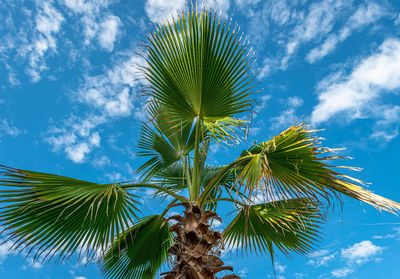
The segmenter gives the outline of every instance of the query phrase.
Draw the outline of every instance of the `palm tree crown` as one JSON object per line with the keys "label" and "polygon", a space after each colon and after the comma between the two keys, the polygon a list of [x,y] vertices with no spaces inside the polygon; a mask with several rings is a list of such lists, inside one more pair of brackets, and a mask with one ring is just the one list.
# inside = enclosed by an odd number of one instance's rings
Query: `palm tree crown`
{"label": "palm tree crown", "polygon": [[[227,248],[237,247],[246,251],[266,253],[273,258],[276,248],[285,253],[309,253],[320,237],[320,228],[326,206],[346,195],[372,205],[378,209],[396,213],[400,208],[400,204],[377,195],[363,188],[362,182],[339,172],[341,168],[358,170],[350,167],[336,166],[327,162],[346,157],[330,155],[337,150],[321,147],[315,132],[303,124],[296,124],[269,140],[253,144],[232,162],[221,166],[212,165],[206,161],[211,142],[222,145],[235,143],[245,135],[253,102],[250,96],[257,92],[256,86],[253,55],[237,26],[213,12],[205,9],[189,9],[171,20],[156,26],[146,39],[141,50],[146,63],[141,68],[147,82],[143,92],[149,97],[148,110],[149,120],[142,125],[138,143],[139,153],[146,160],[138,169],[142,174],[140,182],[99,184],[62,176],[1,166],[0,195],[3,206],[0,212],[1,225],[5,228],[3,235],[14,243],[13,249],[34,253],[37,260],[66,259],[75,253],[102,259],[101,269],[107,278],[154,278],[166,260],[172,259],[172,270],[164,274],[164,278],[217,278],[215,274],[223,270],[231,270],[218,257],[224,243]],[[134,189],[149,188],[156,190],[155,197],[172,201],[159,215],[145,216],[139,214],[140,200]],[[234,217],[222,233],[213,230],[210,224],[213,219],[219,219],[218,213],[221,203],[229,203],[236,209]],[[184,206],[184,214],[166,218],[167,211],[176,206]],[[223,278],[239,278],[234,275],[228,275]]]}

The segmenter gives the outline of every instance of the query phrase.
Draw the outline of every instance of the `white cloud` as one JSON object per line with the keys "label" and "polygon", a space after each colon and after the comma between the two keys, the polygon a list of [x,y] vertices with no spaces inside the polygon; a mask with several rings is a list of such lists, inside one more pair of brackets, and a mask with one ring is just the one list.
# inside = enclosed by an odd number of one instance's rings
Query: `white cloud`
{"label": "white cloud", "polygon": [[88,279],[86,277],[82,276],[75,276],[74,279]]}
{"label": "white cloud", "polygon": [[115,67],[107,71],[103,74],[95,76],[87,76],[83,85],[78,91],[78,97],[79,101],[95,108],[106,115],[112,117],[122,117],[131,115],[133,108],[133,102],[136,96],[136,92],[133,92],[132,88],[139,84],[139,76],[138,65],[143,65],[144,61],[139,56],[131,56],[126,61],[116,65]]}
{"label": "white cloud", "polygon": [[90,152],[90,150],[89,146],[87,142],[82,142],[75,145],[69,146],[68,145],[65,149],[66,152],[68,157],[74,162],[77,163],[81,163],[83,162],[86,155],[86,154]]}
{"label": "white cloud", "polygon": [[331,31],[336,21],[336,16],[346,5],[346,1],[338,1],[324,0],[317,3],[317,2],[310,5],[308,12],[300,23],[294,28],[292,38],[286,43],[286,53],[281,62],[281,68],[286,69],[288,65],[288,62],[300,45],[311,41],[317,38],[327,34]]}
{"label": "white cloud", "polygon": [[11,249],[14,243],[10,241],[8,241],[0,245],[0,265],[2,264],[7,257],[9,255],[16,254],[16,252]]}
{"label": "white cloud", "polygon": [[103,155],[101,156],[96,158],[91,161],[94,166],[99,167],[100,167],[100,168],[111,164],[111,162],[109,158],[107,156]]}
{"label": "white cloud", "polygon": [[100,46],[109,51],[113,51],[114,43],[117,38],[117,36],[119,32],[119,27],[121,24],[119,17],[111,15],[110,15],[100,24],[99,37]]}
{"label": "white cloud", "polygon": [[43,267],[43,263],[41,262],[38,261],[40,260],[36,260],[30,259],[29,261],[29,265],[34,269],[41,269]]}
{"label": "white cloud", "polygon": [[292,96],[294,97],[289,97],[287,101],[287,104],[291,107],[297,108],[298,107],[303,105],[303,101],[302,98],[301,98],[297,96]]}
{"label": "white cloud", "polygon": [[238,271],[238,276],[243,278],[247,277],[248,269],[249,268],[246,267],[242,268],[242,269]]}
{"label": "white cloud", "polygon": [[376,239],[386,239],[399,238],[400,240],[400,227],[398,227],[393,229],[394,231],[395,232],[384,235],[375,235],[371,238]]}
{"label": "white cloud", "polygon": [[0,135],[1,137],[3,133],[4,134],[14,137],[18,136],[26,132],[26,131],[21,130],[9,123],[8,120],[4,119],[0,120]]}
{"label": "white cloud", "polygon": [[33,82],[39,81],[41,72],[47,69],[44,57],[47,52],[57,52],[57,46],[56,35],[60,30],[61,26],[65,19],[64,19],[63,15],[48,2],[43,2],[43,6],[39,8],[39,10],[36,16],[36,23],[35,30],[32,41],[23,47],[22,53],[27,53],[29,58],[29,68],[25,71],[30,75]]}
{"label": "white cloud", "polygon": [[111,1],[105,0],[64,0],[64,3],[72,12],[81,16],[81,25],[83,26],[85,39],[83,44],[89,45],[94,38],[98,38],[99,46],[108,51],[112,51],[116,40],[119,34],[119,29],[122,24],[118,16],[110,14],[104,17],[104,11],[109,5]]}
{"label": "white cloud", "polygon": [[62,127],[53,127],[49,130],[48,135],[47,142],[52,145],[54,151],[63,151],[69,159],[76,163],[82,163],[90,152],[95,148],[100,146],[100,136],[98,127],[116,119],[133,115],[136,118],[141,120],[145,117],[144,100],[139,101],[140,103],[135,106],[138,97],[135,89],[140,79],[137,65],[143,65],[143,60],[137,56],[133,55],[120,62],[115,64],[113,68],[106,70],[103,74],[92,76],[86,76],[83,82],[75,94],[76,101],[87,107],[88,113],[86,116],[78,117],[73,115],[63,123]]}
{"label": "white cloud", "polygon": [[163,1],[165,0],[147,0],[145,4],[145,11],[150,20],[156,23],[159,23],[166,19],[170,19],[171,15],[176,16],[176,13],[179,12],[185,8],[185,0]]}
{"label": "white cloud", "polygon": [[286,103],[287,109],[283,110],[282,112],[279,116],[273,117],[271,119],[271,129],[273,130],[278,129],[287,128],[292,125],[296,123],[295,122],[299,120],[299,116],[296,115],[296,109],[301,106],[302,106],[303,102],[303,101],[300,97],[296,96],[292,97],[289,97],[286,101]]}
{"label": "white cloud", "polygon": [[257,114],[261,111],[267,106],[267,102],[271,99],[272,96],[268,94],[266,94],[258,98],[256,108],[255,106],[254,113]]}
{"label": "white cloud", "polygon": [[322,254],[322,252],[328,251],[326,250],[321,250],[321,256],[315,256],[315,258],[308,261],[307,264],[315,266],[316,267],[325,266],[329,265],[327,264],[336,258],[335,257],[337,253],[329,254],[331,255]]}
{"label": "white cloud", "polygon": [[368,2],[370,3],[361,5],[347,21],[342,29],[336,34],[332,34],[325,40],[323,44],[313,49],[307,54],[307,59],[311,64],[321,59],[330,53],[336,48],[337,44],[344,41],[351,35],[354,30],[359,30],[364,27],[368,25],[377,21],[386,14],[385,8],[382,6],[374,2]]}
{"label": "white cloud", "polygon": [[[15,250],[15,243],[11,241],[6,241],[0,245],[0,264],[1,266],[8,256],[12,255],[16,256],[17,255],[22,255],[26,257],[28,256],[26,252],[27,251],[23,251]],[[38,259],[34,260],[32,256],[31,256],[26,259],[25,263],[27,263],[22,266],[22,269],[26,269],[29,267],[35,269],[41,269],[43,266],[43,257],[39,257]]]}
{"label": "white cloud", "polygon": [[400,13],[396,18],[394,22],[395,25],[399,25],[400,23]]}
{"label": "white cloud", "polygon": [[87,139],[87,141],[78,143],[74,145],[72,145],[66,146],[65,151],[67,155],[73,162],[78,163],[82,163],[84,160],[86,155],[90,152],[93,147],[98,147],[100,144],[100,138],[99,134],[96,132],[90,135]]}
{"label": "white cloud", "polygon": [[339,0],[338,1],[328,0],[314,1],[311,5],[306,5],[301,1],[283,1],[262,1],[263,5],[256,7],[252,5],[246,6],[244,14],[251,19],[250,37],[252,41],[264,46],[265,38],[273,38],[268,40],[268,45],[272,43],[276,45],[276,54],[270,51],[266,54],[267,58],[264,59],[260,73],[260,78],[265,77],[276,71],[287,69],[292,58],[301,47],[306,44],[313,43],[329,35],[340,18],[338,15],[346,8],[351,7],[351,1]]}
{"label": "white cloud", "polygon": [[376,107],[375,114],[378,114],[380,118],[375,124],[373,128],[373,132],[370,137],[379,141],[383,140],[385,141],[389,141],[394,138],[399,134],[398,128],[398,124],[400,120],[400,106],[396,105],[392,107],[387,105],[384,105]]}
{"label": "white cloud", "polygon": [[280,265],[277,261],[275,264],[275,270],[279,273],[284,273],[286,270],[287,266]]}
{"label": "white cloud", "polygon": [[331,272],[332,276],[337,277],[345,277],[350,274],[354,272],[354,270],[353,269],[348,267],[343,267],[345,268],[336,269]]}
{"label": "white cloud", "polygon": [[384,248],[379,246],[374,245],[371,241],[367,240],[355,244],[346,249],[342,249],[341,252],[341,257],[347,260],[351,263],[360,264],[365,263],[369,261],[377,255],[381,253],[382,252]]}
{"label": "white cloud", "polygon": [[212,228],[215,230],[219,230],[223,229],[223,223],[218,220],[214,219],[212,222]]}
{"label": "white cloud", "polygon": [[72,10],[77,13],[87,13],[98,12],[101,8],[109,6],[108,5],[109,1],[107,0],[64,0],[64,4],[69,8]]}
{"label": "white cloud", "polygon": [[8,80],[11,85],[14,86],[19,86],[21,84],[19,80],[17,78],[15,73],[13,72],[9,72],[8,76]]}
{"label": "white cloud", "polygon": [[224,15],[229,9],[230,5],[230,1],[228,0],[204,0],[202,3],[208,8],[210,8],[214,10],[217,10],[217,12],[222,12]]}
{"label": "white cloud", "polygon": [[364,59],[356,66],[355,66],[350,74],[346,76],[340,71],[328,77],[319,83],[317,90],[319,103],[314,108],[311,117],[312,123],[316,125],[325,122],[338,115],[345,115],[348,120],[360,118],[379,118],[383,120],[378,126],[391,123],[393,119],[398,119],[398,106],[391,107],[387,112],[388,106],[386,105],[384,110],[378,107],[377,102],[381,96],[400,88],[400,39],[387,39],[379,48],[378,52]]}
{"label": "white cloud", "polygon": [[237,5],[242,8],[249,7],[247,6],[255,5],[261,1],[262,0],[235,0],[236,5]]}
{"label": "white cloud", "polygon": [[309,254],[308,257],[312,258],[321,257],[326,255],[329,254],[329,250],[323,249],[321,250],[317,250]]}
{"label": "white cloud", "polygon": [[46,140],[51,146],[52,144],[54,152],[62,151],[66,153],[67,157],[76,163],[81,163],[85,161],[86,155],[90,153],[92,149],[100,145],[100,137],[99,133],[92,130],[104,123],[106,120],[103,116],[90,115],[85,118],[79,118],[75,116],[71,116],[64,124],[62,128],[54,127],[50,128],[48,137]]}
{"label": "white cloud", "polygon": [[345,249],[341,249],[341,258],[347,262],[346,266],[342,267],[343,268],[336,269],[331,272],[332,276],[337,277],[347,277],[349,274],[354,273],[357,267],[372,260],[379,262],[383,259],[376,257],[384,251],[384,247],[381,247],[374,244],[369,240],[365,240],[354,244]]}

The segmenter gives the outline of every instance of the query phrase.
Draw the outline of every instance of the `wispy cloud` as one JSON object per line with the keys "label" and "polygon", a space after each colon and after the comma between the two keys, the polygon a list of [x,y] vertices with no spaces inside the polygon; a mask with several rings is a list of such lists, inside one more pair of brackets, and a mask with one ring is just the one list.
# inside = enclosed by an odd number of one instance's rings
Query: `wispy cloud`
{"label": "wispy cloud", "polygon": [[36,25],[32,41],[24,46],[23,52],[28,54],[30,67],[25,71],[30,75],[33,82],[39,81],[41,77],[41,72],[47,69],[46,63],[44,57],[46,53],[50,52],[57,53],[57,40],[56,35],[60,30],[62,24],[65,20],[62,14],[49,2],[42,2],[42,6],[38,10],[35,21]]}
{"label": "wispy cloud", "polygon": [[247,277],[248,269],[249,268],[246,267],[242,268],[242,269],[238,271],[238,276],[242,278],[246,278]]}
{"label": "wispy cloud", "polygon": [[[250,22],[249,31],[251,41],[261,48],[266,48],[261,65],[260,78],[264,78],[278,71],[286,70],[293,61],[304,58],[310,63],[316,62],[335,50],[338,45],[354,34],[377,22],[382,18],[394,17],[387,4],[379,1],[367,1],[359,3],[342,0],[337,1],[327,0],[314,1],[309,6],[300,1],[252,1],[245,5],[243,1],[238,0],[237,3]],[[300,57],[297,53],[306,53]]]}
{"label": "wispy cloud", "polygon": [[316,38],[330,33],[336,21],[336,16],[341,10],[347,6],[348,2],[343,0],[337,1],[326,0],[314,3],[309,8],[303,20],[294,28],[292,37],[286,45],[286,54],[283,58],[281,64],[281,69],[286,69],[289,61],[301,44],[308,43]]}
{"label": "wispy cloud", "polygon": [[377,256],[384,250],[384,247],[378,246],[374,244],[369,240],[365,240],[354,244],[345,249],[341,249],[341,258],[346,261],[346,266],[336,269],[331,272],[332,276],[337,277],[345,277],[352,273],[354,273],[357,267],[368,262],[372,260],[378,260]]}
{"label": "wispy cloud", "polygon": [[374,2],[370,2],[361,5],[347,21],[342,29],[340,29],[338,33],[329,35],[326,39],[323,44],[313,49],[307,54],[307,59],[311,64],[321,59],[333,51],[339,43],[344,41],[351,36],[352,32],[361,30],[362,28],[367,26],[375,22],[387,14],[386,9],[383,4],[379,4]]}
{"label": "wispy cloud", "polygon": [[350,274],[353,273],[354,273],[354,269],[348,267],[344,267],[342,268],[336,269],[331,272],[332,276],[340,278],[341,277],[345,277]]}
{"label": "wispy cloud", "polygon": [[400,227],[397,227],[392,230],[395,232],[384,235],[375,235],[371,238],[376,239],[389,239],[398,238],[400,241]]}
{"label": "wispy cloud", "polygon": [[87,1],[77,0],[64,0],[64,4],[76,15],[80,15],[80,22],[84,30],[84,44],[89,45],[92,41],[92,40],[97,38],[99,44],[105,51],[113,51],[115,41],[118,37],[120,31],[119,28],[123,25],[118,17],[114,15],[107,9],[111,3],[109,0],[91,0]]}
{"label": "wispy cloud", "polygon": [[86,155],[90,153],[92,149],[99,146],[101,138],[98,132],[94,132],[93,129],[107,121],[105,117],[93,115],[90,115],[85,118],[81,118],[76,116],[72,116],[63,123],[65,124],[61,127],[52,126],[48,131],[49,135],[45,140],[53,147],[53,151],[58,152],[63,150],[69,159],[76,163],[80,163],[84,162]]}
{"label": "wispy cloud", "polygon": [[230,7],[230,1],[228,0],[205,0],[201,2],[207,7],[222,13],[223,13],[225,16]]}
{"label": "wispy cloud", "polygon": [[[264,43],[269,46],[273,44],[276,50],[274,53],[268,53],[262,62],[260,77],[265,77],[279,70],[285,70],[289,67],[290,62],[299,50],[305,45],[312,44],[316,41],[323,39],[330,34],[339,18],[338,15],[346,8],[351,7],[351,1],[343,1],[322,0],[306,6],[300,1],[264,1],[251,5],[247,5],[245,15],[251,18],[250,29],[250,36],[251,40],[262,47]],[[272,41],[265,42],[265,38],[272,38]]]}
{"label": "wispy cloud", "polygon": [[33,256],[28,256],[25,250],[21,252],[22,251],[15,250],[15,244],[12,240],[7,240],[7,241],[1,244],[0,247],[0,265],[2,265],[5,260],[10,256],[14,256],[21,255],[26,257],[25,260],[25,264],[23,264],[21,268],[24,269],[32,268],[33,269],[41,269],[43,266],[43,258],[41,257],[37,258],[39,259],[34,260]]}
{"label": "wispy cloud", "polygon": [[394,22],[395,25],[399,25],[400,23],[400,14],[396,16]]}
{"label": "wispy cloud", "polygon": [[18,136],[27,132],[25,130],[21,130],[14,126],[6,119],[2,119],[1,121],[0,119],[0,137],[3,135],[8,135],[14,137]]}
{"label": "wispy cloud", "polygon": [[336,252],[331,254],[330,254],[329,250],[323,249],[324,250],[319,250],[312,253],[308,256],[311,258],[307,263],[308,264],[317,267],[323,266],[327,266],[332,260],[334,260],[337,254]]}
{"label": "wispy cloud", "polygon": [[[144,65],[144,61],[139,56],[133,55],[118,63],[113,68],[106,70],[103,74],[92,76],[86,76],[84,82],[77,92],[78,101],[94,108],[105,115],[111,117],[122,117],[131,115],[134,108],[133,102],[137,96],[136,92],[131,90],[140,83],[140,73],[138,69],[138,65]],[[143,109],[139,109],[133,113],[138,117],[142,117],[141,113]]]}
{"label": "wispy cloud", "polygon": [[78,116],[72,115],[60,126],[55,125],[49,129],[46,141],[52,145],[55,152],[62,151],[75,163],[80,163],[84,162],[87,155],[95,148],[100,146],[101,136],[98,130],[99,126],[124,117],[132,116],[141,120],[145,117],[144,100],[138,102],[138,97],[135,88],[139,85],[140,81],[138,66],[144,63],[140,57],[133,55],[115,64],[115,66],[105,71],[103,74],[85,77],[81,85],[74,94],[75,101],[86,107],[88,114]]}
{"label": "wispy cloud", "polygon": [[277,262],[275,264],[275,268],[276,272],[280,273],[281,274],[285,272],[287,267],[287,266],[282,265]]}
{"label": "wispy cloud", "polygon": [[288,100],[283,101],[286,107],[279,116],[272,117],[271,120],[271,128],[272,130],[283,129],[287,128],[292,125],[298,120],[299,120],[299,116],[297,116],[296,111],[297,108],[303,105],[303,99],[297,96],[293,96],[286,99]]}
{"label": "wispy cloud", "polygon": [[0,245],[0,266],[3,263],[6,258],[10,255],[16,254],[16,252],[11,249],[13,247],[14,243],[12,241],[8,241]]}
{"label": "wispy cloud", "polygon": [[186,1],[184,0],[167,1],[161,0],[147,0],[145,4],[145,11],[147,15],[152,22],[159,23],[173,15],[176,16],[176,13],[181,11],[181,10],[185,8],[185,5]]}
{"label": "wispy cloud", "polygon": [[[364,59],[357,65],[353,69],[349,75],[344,75],[342,71],[336,73],[329,76],[319,83],[317,90],[319,103],[314,108],[311,117],[312,123],[316,125],[327,121],[336,116],[345,116],[348,121],[360,118],[372,118],[377,119],[382,122],[376,123],[373,138],[383,134],[382,128],[386,128],[399,119],[398,106],[388,105],[379,105],[380,98],[385,94],[391,93],[400,88],[400,40],[396,39],[386,39],[379,48],[377,52]],[[397,127],[395,126],[395,131],[391,131],[392,135],[384,135],[387,139],[391,139],[397,132]]]}
{"label": "wispy cloud", "polygon": [[109,15],[100,25],[99,36],[99,42],[101,46],[105,49],[109,51],[112,51],[114,47],[114,43],[116,40],[119,33],[119,27],[121,24],[119,17],[113,15]]}

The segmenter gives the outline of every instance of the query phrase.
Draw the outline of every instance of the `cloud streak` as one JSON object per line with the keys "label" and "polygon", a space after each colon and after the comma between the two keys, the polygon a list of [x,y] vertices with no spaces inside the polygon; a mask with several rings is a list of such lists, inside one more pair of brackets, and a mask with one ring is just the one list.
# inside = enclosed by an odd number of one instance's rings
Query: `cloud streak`
{"label": "cloud streak", "polygon": [[314,63],[321,59],[333,51],[337,46],[341,42],[345,41],[355,31],[361,30],[363,28],[375,22],[381,18],[386,14],[386,9],[374,2],[370,2],[360,6],[355,12],[347,21],[342,29],[336,34],[330,34],[323,44],[313,49],[308,53],[307,57],[308,63]]}
{"label": "cloud streak", "polygon": [[33,82],[39,81],[41,72],[47,69],[44,57],[47,52],[57,52],[57,42],[56,35],[61,30],[61,26],[65,20],[62,14],[49,2],[44,2],[42,7],[40,7],[36,17],[36,22],[34,38],[30,44],[26,45],[25,50],[29,57],[29,67],[26,72],[30,75]]}

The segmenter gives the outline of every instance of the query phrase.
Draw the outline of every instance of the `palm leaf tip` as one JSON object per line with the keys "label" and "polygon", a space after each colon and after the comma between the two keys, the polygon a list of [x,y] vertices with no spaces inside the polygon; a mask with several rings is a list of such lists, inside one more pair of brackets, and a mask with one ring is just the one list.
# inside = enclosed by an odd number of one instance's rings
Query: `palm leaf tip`
{"label": "palm leaf tip", "polygon": [[0,210],[0,220],[7,233],[5,237],[15,243],[13,249],[35,254],[35,258],[40,256],[42,260],[50,259],[55,256],[60,260],[68,258],[75,252],[86,254],[88,258],[93,258],[98,252],[106,250],[106,244],[112,240],[115,234],[126,229],[136,215],[136,197],[130,193],[121,184],[99,184],[57,175],[24,170],[1,166],[1,176],[0,183],[3,187],[0,191],[0,201],[4,204]]}
{"label": "palm leaf tip", "polygon": [[342,156],[328,156],[324,154],[335,152],[335,149],[324,148],[320,146],[320,139],[315,134],[315,130],[309,130],[304,123],[291,127],[269,141],[259,143],[244,151],[241,155],[226,171],[237,170],[239,174],[237,180],[251,195],[259,190],[267,196],[277,195],[283,199],[306,197],[318,203],[323,200],[330,202],[340,198],[340,193],[369,204],[380,210],[396,213],[400,210],[400,204],[364,189],[364,182],[334,170],[338,169],[361,170],[357,168],[332,165],[326,162],[346,158]]}

